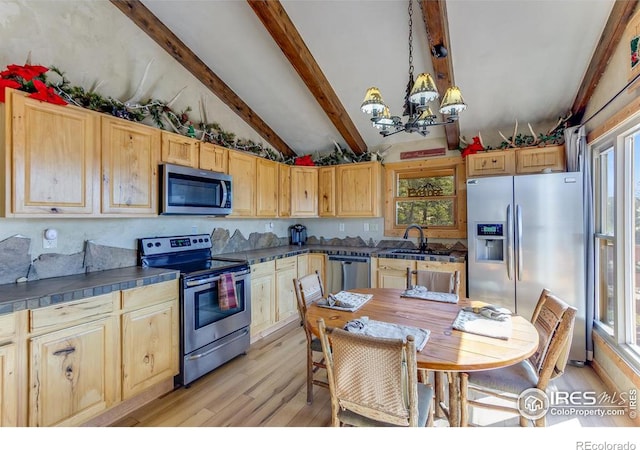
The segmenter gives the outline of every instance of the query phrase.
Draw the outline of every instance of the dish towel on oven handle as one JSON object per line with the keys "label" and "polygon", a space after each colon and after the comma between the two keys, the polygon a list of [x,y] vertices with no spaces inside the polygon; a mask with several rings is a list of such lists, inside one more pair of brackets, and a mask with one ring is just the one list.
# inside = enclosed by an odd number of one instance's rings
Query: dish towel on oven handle
{"label": "dish towel on oven handle", "polygon": [[218,284],[219,304],[220,310],[225,311],[230,309],[234,309],[238,307],[236,294],[235,287],[235,278],[233,273],[222,273],[220,277]]}
{"label": "dish towel on oven handle", "polygon": [[430,330],[409,326],[402,325],[386,322],[371,320],[367,316],[363,316],[358,319],[351,320],[345,325],[344,329],[350,332],[374,337],[400,339],[406,342],[406,337],[410,335],[414,336],[417,351],[421,351],[428,341],[430,334]]}

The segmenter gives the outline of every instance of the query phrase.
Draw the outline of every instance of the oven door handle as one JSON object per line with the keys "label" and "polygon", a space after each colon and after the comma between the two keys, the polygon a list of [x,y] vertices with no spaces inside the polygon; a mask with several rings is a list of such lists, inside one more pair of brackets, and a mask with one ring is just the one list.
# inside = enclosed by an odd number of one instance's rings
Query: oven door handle
{"label": "oven door handle", "polygon": [[[185,286],[188,288],[216,282],[220,280],[221,276],[217,275],[209,278],[193,280],[185,280]],[[237,272],[233,272],[236,280],[242,280],[250,272],[247,270]]]}
{"label": "oven door handle", "polygon": [[204,352],[188,356],[187,360],[194,360],[202,358],[227,345],[246,336],[250,332],[247,328],[243,333],[229,341],[227,341]]}

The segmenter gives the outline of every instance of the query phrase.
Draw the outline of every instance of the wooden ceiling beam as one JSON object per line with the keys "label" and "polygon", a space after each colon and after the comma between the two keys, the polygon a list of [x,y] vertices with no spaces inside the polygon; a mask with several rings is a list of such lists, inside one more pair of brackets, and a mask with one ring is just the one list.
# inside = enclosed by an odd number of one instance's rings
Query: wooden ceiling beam
{"label": "wooden ceiling beam", "polygon": [[247,123],[271,145],[285,156],[296,156],[296,154],[260,117],[194,53],[166,26],[138,0],[110,0],[112,3],[184,67],[189,71]]}
{"label": "wooden ceiling beam", "polygon": [[[427,43],[430,50],[432,49],[432,45],[442,44],[447,49],[448,53],[447,57],[437,58],[431,50],[431,58],[434,70],[434,78],[438,91],[442,96],[446,92],[447,88],[454,85],[454,78],[452,60],[452,53],[449,40],[448,21],[445,0],[419,0],[421,8],[423,21],[428,33],[431,37],[431,42]],[[460,130],[458,121],[444,126],[448,149],[459,149]]]}
{"label": "wooden ceiling beam", "polygon": [[357,154],[361,154],[367,151],[367,146],[338,97],[280,2],[276,0],[247,0],[248,3],[301,78],[352,151]]}
{"label": "wooden ceiling beam", "polygon": [[609,61],[624,34],[625,29],[639,2],[636,0],[619,0],[614,2],[613,6],[608,19],[578,91],[571,110],[571,117],[568,123],[575,125],[581,123],[588,103],[595,89],[606,69]]}

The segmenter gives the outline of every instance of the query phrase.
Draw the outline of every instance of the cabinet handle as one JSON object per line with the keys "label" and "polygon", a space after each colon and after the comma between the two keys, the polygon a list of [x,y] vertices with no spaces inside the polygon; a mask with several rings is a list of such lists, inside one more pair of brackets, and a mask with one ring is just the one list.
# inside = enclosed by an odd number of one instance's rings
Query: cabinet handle
{"label": "cabinet handle", "polygon": [[70,347],[63,349],[53,352],[53,356],[67,355],[72,353],[75,352],[76,348],[74,347]]}

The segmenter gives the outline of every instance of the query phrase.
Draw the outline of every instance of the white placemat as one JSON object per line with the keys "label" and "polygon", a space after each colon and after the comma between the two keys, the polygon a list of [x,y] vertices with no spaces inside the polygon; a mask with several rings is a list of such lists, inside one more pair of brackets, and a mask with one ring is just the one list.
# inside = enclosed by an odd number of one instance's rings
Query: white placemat
{"label": "white placemat", "polygon": [[452,328],[456,330],[467,332],[479,335],[491,337],[506,340],[511,337],[512,331],[511,312],[505,309],[498,308],[498,311],[503,310],[501,317],[505,320],[496,320],[483,315],[479,308],[474,308],[479,311],[475,312],[472,307],[460,310],[453,323]]}
{"label": "white placemat", "polygon": [[325,299],[318,300],[317,305],[321,307],[329,308],[339,310],[353,312],[358,309],[374,296],[371,294],[363,294],[344,291],[341,291],[335,294],[331,294]]}
{"label": "white placemat", "polygon": [[411,326],[407,326],[391,323],[372,320],[365,316],[348,322],[345,326],[345,330],[353,333],[376,337],[400,339],[406,341],[406,337],[410,335],[414,336],[417,351],[421,351],[426,344],[430,335],[430,330],[420,328]]}
{"label": "white placemat", "polygon": [[457,294],[429,291],[425,286],[416,285],[412,289],[408,289],[404,291],[401,295],[401,297],[435,301],[449,303],[457,303],[459,299]]}

